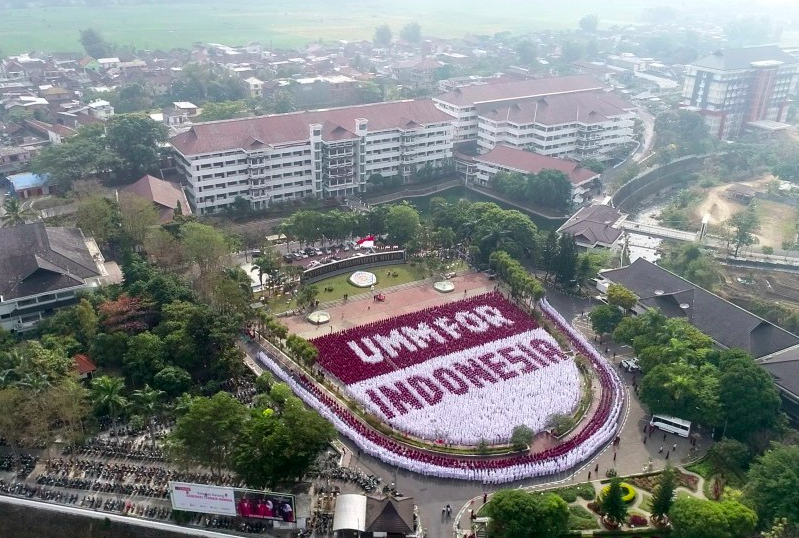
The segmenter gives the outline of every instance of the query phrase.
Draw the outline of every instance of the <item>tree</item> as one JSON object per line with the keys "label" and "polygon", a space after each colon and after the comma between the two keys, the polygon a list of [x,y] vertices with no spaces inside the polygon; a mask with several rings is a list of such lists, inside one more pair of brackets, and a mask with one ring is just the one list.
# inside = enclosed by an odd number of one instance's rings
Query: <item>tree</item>
{"label": "tree", "polygon": [[105,124],[105,139],[108,146],[120,159],[118,172],[124,180],[137,179],[147,173],[155,171],[160,155],[160,145],[166,142],[168,137],[168,131],[164,124],[152,121],[148,116],[142,113],[134,114],[120,114],[112,116]]}
{"label": "tree", "polygon": [[243,100],[235,101],[224,101],[216,103],[211,102],[205,103],[202,107],[202,112],[197,118],[197,122],[216,121],[245,117],[250,115],[249,107],[247,101]]}
{"label": "tree", "polygon": [[128,405],[128,400],[123,394],[125,387],[124,379],[118,377],[100,376],[92,380],[90,398],[95,408],[99,412],[105,413],[112,419],[112,424],[114,431],[116,428],[116,420]]}
{"label": "tree", "polygon": [[174,430],[168,437],[167,450],[170,458],[186,466],[198,464],[208,467],[213,477],[218,479],[225,468],[232,468],[234,450],[241,444],[236,441],[246,421],[247,411],[245,406],[228,393],[220,392],[210,398],[200,397],[193,398],[187,412],[177,419]]}
{"label": "tree", "polygon": [[153,203],[145,198],[129,192],[121,192],[118,199],[120,224],[123,233],[133,246],[142,246],[150,228],[158,224],[159,219]]}
{"label": "tree", "polygon": [[491,518],[489,525],[489,535],[493,538],[547,538],[562,535],[568,528],[569,511],[567,503],[560,496],[550,493],[540,494],[517,490],[502,490],[492,495],[490,502],[485,507],[486,515]]}
{"label": "tree", "polygon": [[175,397],[189,389],[191,385],[191,375],[185,369],[175,366],[166,366],[153,376],[153,387],[163,392],[169,397]]}
{"label": "tree", "polygon": [[620,307],[625,312],[630,310],[638,303],[638,297],[630,290],[619,284],[611,284],[608,289],[607,294],[608,304]]}
{"label": "tree", "polygon": [[760,229],[760,220],[754,209],[754,205],[750,205],[747,210],[736,213],[727,221],[733,232],[733,237],[732,241],[735,248],[734,252],[734,256],[738,257],[739,249],[743,246],[748,246],[757,242],[757,238],[754,234]]}
{"label": "tree", "polygon": [[114,49],[113,45],[109,44],[102,36],[99,31],[93,28],[88,28],[80,31],[80,40],[81,44],[88,55],[95,59],[105,58],[112,56]]}
{"label": "tree", "polygon": [[659,481],[654,491],[651,504],[651,512],[654,517],[662,521],[664,517],[668,515],[675,498],[676,480],[676,474],[674,469],[669,464],[660,475]]}
{"label": "tree", "polygon": [[127,377],[134,386],[143,386],[152,382],[154,374],[164,367],[167,351],[165,343],[155,334],[146,331],[129,338],[128,347],[123,359],[123,369]]}
{"label": "tree", "polygon": [[757,433],[774,428],[779,423],[780,415],[781,399],[772,377],[747,354],[730,356],[731,352],[723,352],[719,364],[720,375],[719,380],[720,399],[727,420],[726,435],[741,441],[750,442],[757,438]]}
{"label": "tree", "polygon": [[623,492],[621,486],[621,480],[618,476],[611,479],[609,488],[602,496],[600,500],[601,506],[606,518],[620,525],[626,519],[628,508],[623,499]]}
{"label": "tree", "polygon": [[573,235],[569,234],[561,234],[558,240],[558,244],[557,253],[555,258],[553,270],[558,281],[564,284],[569,284],[575,279],[578,259],[578,254],[576,244]]}
{"label": "tree", "polygon": [[682,109],[678,110],[671,110],[658,114],[654,122],[655,142],[655,148],[660,151],[672,147],[677,156],[706,153],[713,148],[713,141],[710,136],[707,125],[699,113],[692,111]]}
{"label": "tree", "polygon": [[140,414],[148,428],[153,449],[155,446],[155,433],[154,429],[153,418],[160,412],[162,404],[161,399],[164,395],[164,391],[151,388],[148,384],[145,384],[143,389],[137,390],[132,393],[132,398],[134,410]]}
{"label": "tree", "polygon": [[266,108],[270,113],[277,114],[289,113],[297,110],[297,107],[293,92],[287,89],[281,88],[274,91],[267,101]]}
{"label": "tree", "polygon": [[416,44],[421,41],[421,27],[419,23],[415,21],[412,21],[403,26],[400,33],[400,38],[409,43]]}
{"label": "tree", "polygon": [[405,204],[391,206],[386,217],[386,227],[389,232],[389,239],[392,243],[404,246],[410,241],[418,235],[420,228],[420,219],[418,211],[412,206]]}
{"label": "tree", "polygon": [[60,425],[59,437],[70,447],[70,456],[75,457],[75,445],[82,440],[85,435],[83,423],[89,412],[89,391],[82,386],[78,381],[71,377],[66,377],[48,392],[48,404],[53,411],[53,415],[56,419],[56,423]]}
{"label": "tree", "polygon": [[317,413],[304,407],[299,399],[292,395],[290,389],[282,383],[273,384],[271,395],[277,389],[285,388],[287,392],[279,397],[273,395],[273,400],[281,399],[281,413],[277,413],[270,407],[257,409],[252,412],[243,429],[234,450],[234,470],[247,484],[259,488],[267,488],[285,480],[301,478],[328,444],[335,438],[335,429]]}
{"label": "tree", "polygon": [[9,198],[4,201],[3,206],[4,215],[0,219],[3,225],[8,226],[12,226],[20,224],[24,224],[29,220],[35,219],[36,213],[29,207],[25,207],[24,202],[23,202],[16,198]]}
{"label": "tree", "polygon": [[94,309],[90,302],[83,297],[78,304],[74,308],[75,317],[78,325],[76,328],[75,336],[87,347],[91,344],[95,337],[98,326],[98,318]]}
{"label": "tree", "polygon": [[195,222],[188,222],[180,227],[180,239],[181,245],[190,261],[197,264],[201,274],[217,271],[227,265],[231,251],[229,239],[220,231],[211,226]]}
{"label": "tree", "polygon": [[520,63],[527,66],[531,65],[536,60],[537,54],[537,46],[531,39],[523,39],[516,44],[515,49]]}
{"label": "tree", "polygon": [[0,389],[0,407],[3,411],[0,415],[0,434],[7,442],[12,452],[12,456],[15,462],[18,461],[20,445],[24,442],[27,437],[28,427],[28,415],[29,405],[28,398],[24,390],[15,386],[6,386]]}
{"label": "tree", "polygon": [[793,445],[774,445],[771,449],[761,456],[751,467],[747,474],[747,482],[744,488],[744,497],[749,504],[754,507],[761,521],[768,522],[772,521],[776,518],[786,518],[790,521],[795,522],[799,521],[799,505],[796,501],[796,491],[799,491],[799,446]]}
{"label": "tree", "polygon": [[76,213],[76,225],[82,230],[85,235],[93,237],[100,244],[106,244],[116,236],[116,230],[114,225],[116,218],[115,209],[111,201],[101,195],[96,195],[79,202]]}
{"label": "tree", "polygon": [[589,315],[593,331],[600,335],[607,333],[612,333],[620,323],[624,316],[623,312],[616,306],[610,305],[601,305],[594,308]]}
{"label": "tree", "polygon": [[148,255],[152,258],[157,266],[167,270],[175,269],[185,261],[185,253],[179,240],[175,235],[160,227],[148,228],[144,243],[144,249]]}
{"label": "tree", "polygon": [[687,496],[680,497],[674,502],[669,514],[673,529],[672,535],[676,538],[749,538],[754,531],[757,521],[757,515],[750,509],[735,501],[714,502]]}
{"label": "tree", "polygon": [[527,425],[519,425],[514,427],[512,432],[510,441],[515,450],[525,450],[533,440],[534,433]]}
{"label": "tree", "polygon": [[595,14],[590,14],[583,17],[579,20],[579,25],[582,30],[586,32],[596,32],[599,22],[598,16]]}
{"label": "tree", "polygon": [[382,48],[388,47],[390,45],[392,38],[392,33],[391,29],[386,23],[377,27],[373,39],[375,46]]}
{"label": "tree", "polygon": [[314,304],[319,293],[318,287],[312,284],[306,284],[299,288],[295,296],[296,302],[299,308],[304,308]]}
{"label": "tree", "polygon": [[113,107],[116,114],[124,114],[136,112],[147,111],[153,108],[153,100],[142,85],[137,83],[125,85],[112,94],[108,99]]}
{"label": "tree", "polygon": [[710,446],[707,454],[708,460],[712,462],[716,469],[721,472],[728,470],[736,472],[742,472],[748,467],[751,460],[751,455],[747,446],[741,442],[734,439],[724,439]]}

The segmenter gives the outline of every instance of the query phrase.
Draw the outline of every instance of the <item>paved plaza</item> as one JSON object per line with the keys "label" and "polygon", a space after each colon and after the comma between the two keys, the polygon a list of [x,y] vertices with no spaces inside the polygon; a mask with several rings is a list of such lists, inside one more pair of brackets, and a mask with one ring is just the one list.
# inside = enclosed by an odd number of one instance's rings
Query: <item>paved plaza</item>
{"label": "paved plaza", "polygon": [[[610,444],[590,460],[572,472],[499,485],[487,485],[473,482],[427,477],[389,466],[381,461],[363,454],[346,438],[340,439],[350,453],[345,462],[350,466],[381,477],[384,484],[395,484],[398,491],[415,499],[427,536],[439,538],[468,534],[470,528],[469,508],[477,509],[482,504],[483,494],[506,488],[525,487],[540,489],[597,479],[597,470],[600,478],[604,479],[606,470],[613,468],[621,475],[637,474],[647,470],[651,458],[653,471],[666,466],[666,448],[670,452],[669,461],[675,465],[687,463],[705,452],[708,444],[707,436],[700,433],[699,450],[691,453],[689,441],[678,436],[657,431],[650,437],[643,432],[649,418],[634,393],[633,384],[637,380],[634,375],[619,370],[625,385],[626,402],[619,435],[620,441],[615,451]],[[455,291],[444,295],[432,289],[432,280],[407,284],[396,290],[384,290],[385,302],[374,302],[368,292],[343,303],[321,304],[319,308],[331,313],[331,324],[315,326],[300,316],[281,319],[291,331],[307,338],[319,336],[326,331],[338,331],[433,306],[459,300],[469,296],[492,291],[498,283],[479,273],[467,273],[454,276]],[[587,315],[596,302],[547,289],[547,297],[550,303],[592,342],[594,337]],[[631,354],[631,348],[608,342],[601,344],[594,345],[615,365]],[[248,348],[250,367],[258,372],[262,368],[251,358],[257,348],[253,345]],[[452,505],[453,517],[442,517],[442,508],[448,504]],[[676,443],[676,451],[671,450]]]}

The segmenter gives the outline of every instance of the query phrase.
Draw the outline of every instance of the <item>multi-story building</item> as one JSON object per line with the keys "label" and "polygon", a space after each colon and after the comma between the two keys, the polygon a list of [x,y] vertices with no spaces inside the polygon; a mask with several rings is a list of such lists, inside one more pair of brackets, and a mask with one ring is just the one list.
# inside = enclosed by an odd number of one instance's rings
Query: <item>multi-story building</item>
{"label": "multi-story building", "polygon": [[635,113],[633,105],[608,92],[576,92],[492,103],[482,103],[475,106],[478,119],[477,145],[481,152],[489,151],[499,144],[530,151],[547,156],[561,158],[570,157],[580,159],[592,157],[602,159],[615,149],[629,142],[632,138]]}
{"label": "multi-story building", "polygon": [[190,130],[174,137],[170,141],[175,151],[177,166],[185,181],[190,204],[198,214],[209,214],[229,207],[238,196],[248,200],[253,208],[264,208],[275,202],[282,202],[308,197],[326,198],[352,195],[365,190],[370,177],[379,174],[384,177],[398,176],[408,182],[420,169],[442,169],[452,165],[452,128],[450,116],[438,110],[430,100],[413,100],[195,124]]}
{"label": "multi-story building", "polygon": [[107,275],[102,254],[91,237],[85,237],[78,228],[48,228],[40,222],[0,228],[0,321],[0,327],[10,331],[23,331],[31,329],[43,318],[53,314],[57,308],[75,305],[79,299],[79,292],[93,289],[101,284]]}
{"label": "multi-story building", "polygon": [[462,86],[432,99],[437,107],[454,118],[454,140],[458,142],[476,140],[478,136],[478,117],[477,106],[487,104],[501,105],[521,100],[568,94],[587,92],[603,92],[607,87],[592,77],[584,75],[575,76],[490,83]]}
{"label": "multi-story building", "polygon": [[775,46],[753,47],[721,50],[702,58],[687,66],[683,95],[685,107],[690,110],[696,110],[704,117],[712,135],[724,140],[737,137],[747,126],[761,122],[785,122],[791,102],[790,97],[795,93],[799,66],[799,60]]}

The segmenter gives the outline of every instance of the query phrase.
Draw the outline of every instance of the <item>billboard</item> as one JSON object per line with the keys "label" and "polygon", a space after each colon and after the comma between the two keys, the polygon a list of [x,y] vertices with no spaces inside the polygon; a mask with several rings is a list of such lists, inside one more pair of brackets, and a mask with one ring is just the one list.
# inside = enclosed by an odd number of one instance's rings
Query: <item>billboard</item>
{"label": "billboard", "polygon": [[291,523],[295,522],[295,499],[293,495],[228,487],[223,487],[181,482],[170,482],[172,509],[212,514],[260,519],[268,519]]}

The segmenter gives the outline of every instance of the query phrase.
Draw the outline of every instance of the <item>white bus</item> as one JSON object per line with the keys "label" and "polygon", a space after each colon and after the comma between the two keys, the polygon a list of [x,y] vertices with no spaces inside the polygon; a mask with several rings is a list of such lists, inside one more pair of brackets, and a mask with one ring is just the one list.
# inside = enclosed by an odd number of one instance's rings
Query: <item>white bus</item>
{"label": "white bus", "polygon": [[676,434],[682,437],[688,437],[690,433],[691,422],[683,419],[665,415],[653,415],[650,421],[650,426],[656,427],[663,431]]}

